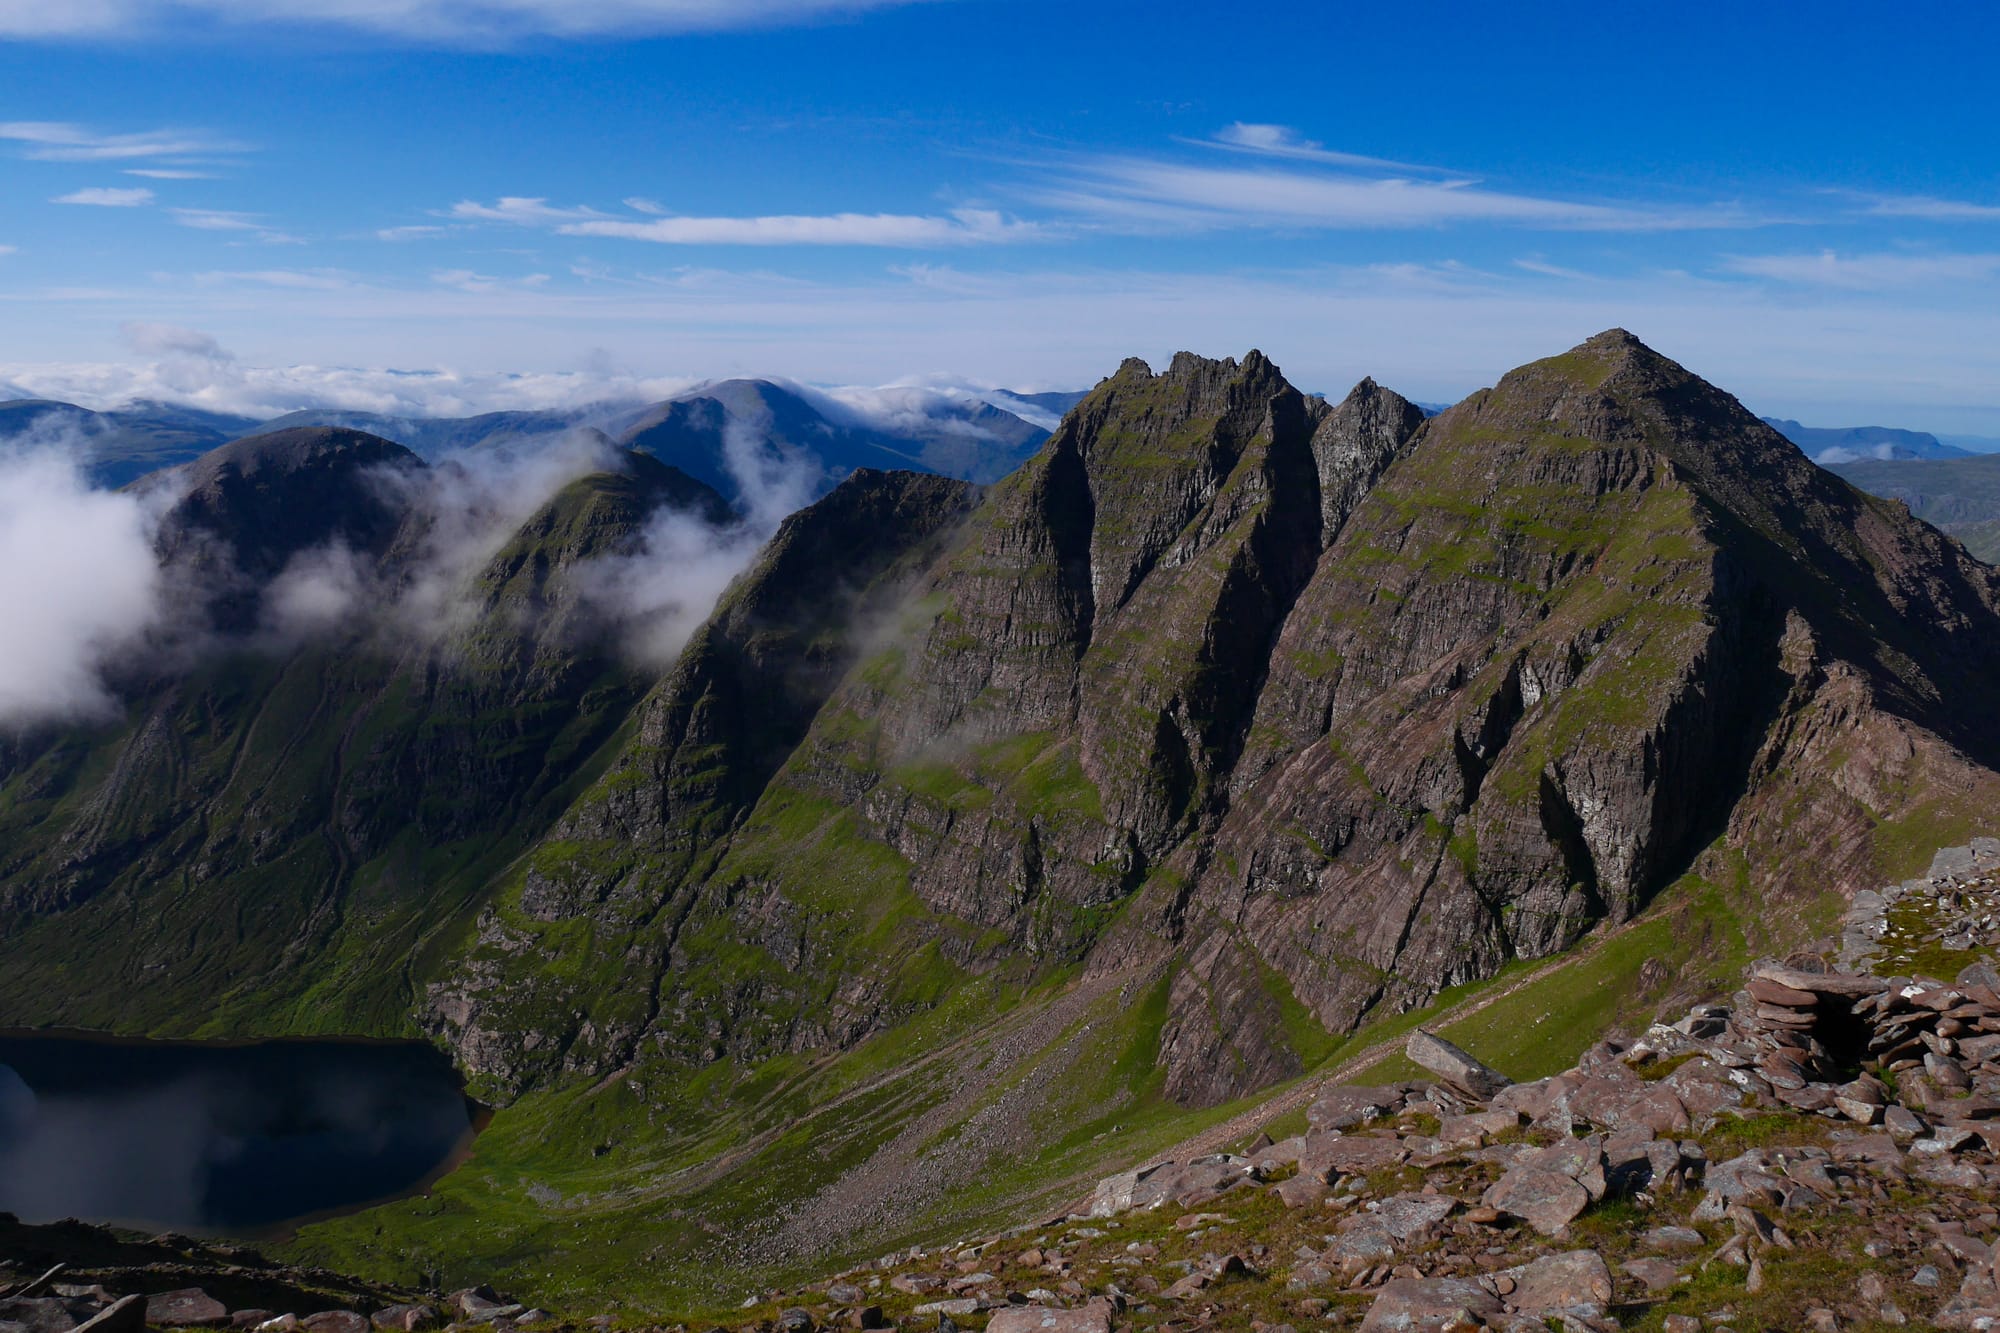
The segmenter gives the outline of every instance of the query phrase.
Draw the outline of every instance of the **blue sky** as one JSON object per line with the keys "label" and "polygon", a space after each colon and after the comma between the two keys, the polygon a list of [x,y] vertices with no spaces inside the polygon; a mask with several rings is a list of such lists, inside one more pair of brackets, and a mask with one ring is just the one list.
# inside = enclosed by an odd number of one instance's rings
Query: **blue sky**
{"label": "blue sky", "polygon": [[368,398],[386,370],[445,369],[475,406],[582,393],[601,382],[769,373],[834,384],[960,378],[1027,387],[1087,386],[1124,357],[1267,350],[1302,387],[1338,392],[1366,373],[1422,399],[1450,399],[1606,326],[1621,324],[1765,410],[1830,425],[1870,421],[2000,437],[2000,18],[1989,6],[1937,5],[1922,22],[1863,5],[1680,6],[1407,4],[1386,6],[933,0],[835,5],[813,0],[0,0],[0,385],[103,399],[140,391],[228,405],[247,395]]}

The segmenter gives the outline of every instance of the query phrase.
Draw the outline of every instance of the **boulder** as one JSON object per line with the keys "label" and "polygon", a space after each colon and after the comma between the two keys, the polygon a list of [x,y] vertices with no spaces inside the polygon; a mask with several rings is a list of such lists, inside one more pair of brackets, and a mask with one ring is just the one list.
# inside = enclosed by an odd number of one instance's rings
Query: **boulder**
{"label": "boulder", "polygon": [[1010,1306],[996,1311],[987,1325],[988,1333],[1111,1333],[1113,1308],[1109,1300],[1099,1298],[1078,1309],[1065,1309],[1035,1304]]}
{"label": "boulder", "polygon": [[24,1333],[67,1333],[76,1326],[76,1321],[64,1301],[54,1297],[17,1297],[0,1301],[0,1323],[10,1324]]}
{"label": "boulder", "polygon": [[1476,1282],[1459,1278],[1401,1279],[1391,1280],[1381,1291],[1360,1326],[1361,1333],[1435,1333],[1475,1329],[1504,1313],[1500,1300]]}
{"label": "boulder", "polygon": [[301,1320],[301,1327],[309,1333],[369,1333],[370,1325],[368,1318],[356,1312],[343,1310],[319,1312]]}
{"label": "boulder", "polygon": [[1511,1278],[1515,1288],[1505,1296],[1506,1303],[1513,1309],[1530,1313],[1589,1305],[1602,1307],[1610,1302],[1614,1290],[1612,1276],[1603,1258],[1593,1250],[1580,1250],[1558,1255],[1546,1256],[1496,1275]]}
{"label": "boulder", "polygon": [[224,1305],[199,1288],[186,1288],[148,1296],[146,1306],[146,1321],[148,1325],[163,1328],[212,1327],[227,1324],[229,1313]]}
{"label": "boulder", "polygon": [[1420,1027],[1406,1041],[1405,1052],[1414,1063],[1435,1075],[1451,1088],[1477,1100],[1484,1102],[1511,1084],[1512,1080],[1481,1062],[1460,1048]]}
{"label": "boulder", "polygon": [[1403,1141],[1394,1137],[1320,1135],[1308,1138],[1300,1157],[1300,1171],[1328,1182],[1338,1173],[1363,1173],[1400,1164],[1409,1157],[1409,1149]]}
{"label": "boulder", "polygon": [[1505,1214],[1521,1219],[1543,1235],[1557,1235],[1590,1205],[1591,1196],[1575,1179],[1563,1173],[1531,1166],[1510,1168],[1482,1197],[1482,1202]]}
{"label": "boulder", "polygon": [[1318,1130],[1345,1130],[1393,1113],[1401,1108],[1407,1099],[1405,1089],[1393,1087],[1357,1086],[1342,1085],[1323,1089],[1307,1110],[1308,1122]]}
{"label": "boulder", "polygon": [[435,1326],[438,1321],[437,1313],[429,1306],[422,1304],[398,1304],[376,1312],[371,1319],[374,1328],[382,1330],[393,1330],[397,1333],[412,1333]]}
{"label": "boulder", "polygon": [[142,1333],[146,1326],[147,1299],[141,1295],[129,1295],[114,1302],[77,1327],[80,1333]]}

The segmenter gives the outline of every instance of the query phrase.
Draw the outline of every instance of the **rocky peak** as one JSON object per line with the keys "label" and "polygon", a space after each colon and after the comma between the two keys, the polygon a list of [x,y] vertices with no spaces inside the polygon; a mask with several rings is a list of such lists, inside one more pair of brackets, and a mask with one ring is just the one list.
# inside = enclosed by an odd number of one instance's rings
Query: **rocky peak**
{"label": "rocky peak", "polygon": [[156,542],[163,561],[207,603],[219,628],[246,629],[256,618],[260,586],[301,552],[336,542],[358,552],[378,554],[389,548],[405,515],[393,489],[379,484],[383,469],[423,469],[420,459],[397,443],[363,432],[329,427],[301,427],[233,441],[162,477],[154,486],[180,491],[180,498],[165,514]]}

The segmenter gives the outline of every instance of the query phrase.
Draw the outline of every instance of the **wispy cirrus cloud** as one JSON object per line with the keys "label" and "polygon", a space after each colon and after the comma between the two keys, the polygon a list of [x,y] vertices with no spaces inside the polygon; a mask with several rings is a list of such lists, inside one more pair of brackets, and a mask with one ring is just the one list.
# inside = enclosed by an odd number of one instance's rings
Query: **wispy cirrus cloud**
{"label": "wispy cirrus cloud", "polygon": [[208,180],[219,179],[215,173],[182,169],[154,168],[129,168],[124,170],[125,175],[149,179],[177,181]]}
{"label": "wispy cirrus cloud", "polygon": [[547,273],[533,273],[514,279],[485,274],[467,269],[446,269],[432,272],[431,279],[436,284],[463,292],[477,294],[493,292],[514,288],[531,290],[546,285],[551,279]]}
{"label": "wispy cirrus cloud", "polygon": [[619,35],[656,35],[766,27],[831,19],[916,2],[912,0],[59,0],[0,0],[0,36],[47,39],[105,38],[123,40],[179,30],[270,26],[343,29],[426,43],[483,45],[537,36],[582,38]]}
{"label": "wispy cirrus cloud", "polygon": [[1402,229],[1478,224],[1559,230],[1652,231],[1755,226],[1766,220],[1732,203],[1694,207],[1578,200],[1492,188],[1479,178],[1442,168],[1418,166],[1329,149],[1285,126],[1239,122],[1195,145],[1263,159],[1257,165],[1219,166],[1202,161],[1139,155],[1076,156],[1044,165],[1041,180],[1026,187],[1025,196],[1045,206],[1078,215],[1105,229],[1164,232],[1245,229],[1339,230]]}
{"label": "wispy cirrus cloud", "polygon": [[624,202],[638,216],[610,214],[594,208],[551,206],[545,198],[504,197],[491,204],[462,200],[448,211],[452,219],[548,227],[559,235],[624,239],[671,245],[774,246],[830,246],[927,248],[1010,243],[1040,239],[1049,234],[1044,224],[1008,218],[995,210],[964,208],[937,215],[844,212],[831,214],[742,216],[688,216],[671,213],[655,201],[633,198]]}
{"label": "wispy cirrus cloud", "polygon": [[380,240],[392,242],[401,242],[436,238],[446,234],[452,229],[442,225],[420,224],[381,228],[373,234]]}
{"label": "wispy cirrus cloud", "polygon": [[1729,257],[1721,264],[1725,272],[1798,286],[1842,289],[1852,291],[1894,291],[1989,280],[2000,276],[2000,253],[1882,253],[1842,255],[1829,248],[1816,253]]}
{"label": "wispy cirrus cloud", "polygon": [[154,202],[155,196],[152,190],[144,188],[93,187],[81,189],[53,198],[51,202],[59,204],[120,208],[144,207]]}
{"label": "wispy cirrus cloud", "polygon": [[191,275],[193,281],[200,286],[216,286],[238,284],[303,291],[341,291],[356,285],[350,276],[335,270],[260,269],[249,270],[208,271]]}
{"label": "wispy cirrus cloud", "polygon": [[[0,122],[0,140],[20,145],[20,155],[37,161],[112,162],[163,158],[232,155],[247,151],[247,145],[196,130],[160,129],[131,133],[103,133],[75,123],[42,121]],[[8,33],[7,18],[10,10],[16,7],[13,0],[0,0],[0,34]],[[19,8],[61,9],[66,6],[43,5],[37,0],[29,0]]]}
{"label": "wispy cirrus cloud", "polygon": [[1235,122],[1207,139],[1187,141],[1203,146],[1266,157],[1310,162],[1333,166],[1434,174],[1451,174],[1443,168],[1427,167],[1327,148],[1318,141],[1306,139],[1293,127],[1274,124]]}
{"label": "wispy cirrus cloud", "polygon": [[260,214],[200,208],[177,207],[169,210],[175,222],[180,226],[195,230],[241,234],[247,238],[270,244],[302,244],[299,238],[269,226]]}
{"label": "wispy cirrus cloud", "polygon": [[1987,204],[1925,196],[1879,196],[1863,196],[1867,203],[1862,212],[1869,216],[1945,222],[1983,222],[2000,221],[2000,204]]}

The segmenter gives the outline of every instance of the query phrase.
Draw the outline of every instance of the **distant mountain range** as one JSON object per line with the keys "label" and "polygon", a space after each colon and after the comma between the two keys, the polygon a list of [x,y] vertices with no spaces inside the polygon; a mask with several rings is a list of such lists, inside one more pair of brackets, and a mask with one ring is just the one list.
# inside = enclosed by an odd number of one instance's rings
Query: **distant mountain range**
{"label": "distant mountain range", "polygon": [[162,468],[180,464],[258,428],[256,419],[219,414],[158,402],[137,402],[103,413],[67,403],[22,397],[0,403],[0,443],[82,438],[88,443],[90,474],[98,484],[115,487]]}
{"label": "distant mountain range", "polygon": [[1919,460],[1869,460],[1837,464],[1831,469],[1864,491],[1904,502],[1912,513],[1961,541],[1974,556],[1989,564],[2000,563],[2000,454]]}
{"label": "distant mountain range", "polygon": [[1821,428],[1804,426],[1793,420],[1765,417],[1763,421],[1777,430],[1824,466],[1867,460],[1892,461],[1967,457],[1972,451],[1945,443],[1931,433],[1876,426]]}
{"label": "distant mountain range", "polygon": [[839,397],[759,378],[712,382],[660,403],[610,402],[563,410],[495,412],[465,417],[429,418],[337,409],[307,409],[264,421],[147,401],[103,413],[67,403],[27,398],[0,402],[0,443],[69,437],[87,442],[89,475],[99,485],[115,488],[158,469],[184,464],[233,439],[302,427],[326,427],[366,432],[397,443],[427,461],[460,451],[546,442],[581,431],[656,457],[738,502],[745,469],[788,471],[804,482],[807,500],[861,467],[915,469],[982,483],[998,480],[1033,453],[1082,393],[995,393],[1013,411],[964,393],[892,389]]}

